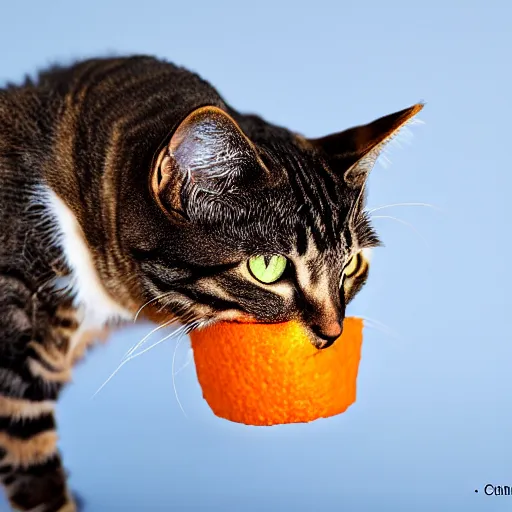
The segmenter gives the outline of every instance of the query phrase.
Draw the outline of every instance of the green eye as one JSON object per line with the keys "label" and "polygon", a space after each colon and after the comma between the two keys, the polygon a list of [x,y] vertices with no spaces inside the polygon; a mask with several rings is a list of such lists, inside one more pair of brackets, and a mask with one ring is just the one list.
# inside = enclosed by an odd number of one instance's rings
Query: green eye
{"label": "green eye", "polygon": [[250,258],[248,262],[248,267],[252,275],[258,280],[263,283],[268,284],[276,282],[283,274],[288,261],[286,257],[279,255],[274,255],[270,256],[255,256]]}

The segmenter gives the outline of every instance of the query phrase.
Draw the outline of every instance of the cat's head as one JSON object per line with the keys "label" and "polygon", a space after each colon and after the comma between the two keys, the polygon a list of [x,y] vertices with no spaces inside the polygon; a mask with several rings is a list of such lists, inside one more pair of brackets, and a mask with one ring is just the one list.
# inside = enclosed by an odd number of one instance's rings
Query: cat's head
{"label": "cat's head", "polygon": [[[267,123],[255,116],[242,116],[213,107],[202,107],[189,114],[156,152],[148,186],[160,216],[152,226],[144,226],[148,234],[158,225],[158,243],[132,243],[132,253],[138,262],[144,301],[152,301],[148,308],[166,315],[172,312],[185,321],[248,320],[273,323],[296,319],[310,331],[316,347],[328,347],[341,333],[346,307],[367,280],[369,265],[365,252],[380,243],[365,211],[365,192],[368,175],[385,143],[421,109],[423,105],[416,105],[368,124],[318,139],[307,139]],[[126,238],[137,228],[128,226],[125,230]]]}

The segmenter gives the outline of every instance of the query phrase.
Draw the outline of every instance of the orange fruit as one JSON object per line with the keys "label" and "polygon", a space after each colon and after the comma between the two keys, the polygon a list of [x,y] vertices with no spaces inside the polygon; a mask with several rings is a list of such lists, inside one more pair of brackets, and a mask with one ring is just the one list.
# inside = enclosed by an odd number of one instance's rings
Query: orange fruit
{"label": "orange fruit", "polygon": [[203,329],[190,332],[197,374],[205,399],[216,416],[248,425],[269,425],[304,422],[309,422],[319,418],[333,416],[343,412],[356,400],[356,383],[361,352],[363,323],[360,318],[345,318],[343,334],[331,347],[321,350],[316,349],[299,323],[293,322],[269,324],[222,322]]}

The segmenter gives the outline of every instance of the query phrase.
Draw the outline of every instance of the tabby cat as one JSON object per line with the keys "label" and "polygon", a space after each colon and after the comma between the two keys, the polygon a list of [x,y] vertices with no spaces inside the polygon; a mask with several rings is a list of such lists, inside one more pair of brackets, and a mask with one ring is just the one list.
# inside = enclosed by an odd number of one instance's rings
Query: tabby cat
{"label": "tabby cat", "polygon": [[364,125],[318,139],[309,139],[252,115],[241,114],[228,105],[208,83],[190,71],[148,56],[86,60],[67,67],[54,67],[19,85],[7,84],[0,92],[0,479],[13,509],[36,512],[72,512],[78,508],[69,490],[58,448],[54,408],[60,391],[70,379],[73,365],[90,343],[141,310],[146,318],[159,323],[175,318],[192,330],[218,320],[276,322],[297,319],[310,331],[312,342],[320,349],[330,346],[341,334],[345,308],[367,279],[369,265],[365,251],[380,244],[365,212],[366,178],[384,144],[423,107],[419,104]]}

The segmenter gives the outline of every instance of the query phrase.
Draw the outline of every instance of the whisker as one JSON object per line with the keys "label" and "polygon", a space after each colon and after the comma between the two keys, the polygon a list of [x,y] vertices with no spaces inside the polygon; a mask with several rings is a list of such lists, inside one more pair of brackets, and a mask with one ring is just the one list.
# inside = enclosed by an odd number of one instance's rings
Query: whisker
{"label": "whisker", "polygon": [[163,338],[157,342],[154,343],[137,354],[133,354],[121,361],[121,362],[115,370],[93,395],[91,398],[94,398],[112,379],[120,370],[124,365],[133,359],[141,355],[170,338],[179,334],[182,334],[187,326],[183,326]]}
{"label": "whisker", "polygon": [[175,321],[177,320],[173,318],[162,324],[157,326],[157,327],[152,330],[146,335],[137,343],[128,350],[125,354],[122,359],[124,359],[128,357],[136,350],[145,343],[146,340],[154,333],[161,329],[166,327]]}
{"label": "whisker", "polygon": [[179,398],[176,386],[175,377],[176,376],[175,369],[175,364],[176,354],[179,347],[183,338],[183,333],[182,333],[179,338],[174,350],[173,354],[171,370],[172,376],[172,380],[173,388],[176,400],[181,410],[185,417],[187,417],[187,415],[185,411]]}
{"label": "whisker", "polygon": [[392,216],[384,215],[376,215],[378,216],[373,216],[370,218],[375,219],[390,219],[407,226],[413,230],[422,240],[429,249],[431,248],[431,247],[426,238],[411,224],[401,219]]}
{"label": "whisker", "polygon": [[438,211],[442,211],[442,209],[436,206],[429,203],[417,202],[404,202],[400,203],[397,203],[384,205],[370,209],[365,210],[369,214],[377,211],[393,207],[406,206],[416,206],[427,207]]}
{"label": "whisker", "polygon": [[400,339],[402,336],[392,329],[387,325],[380,321],[366,316],[360,315],[353,315],[364,320],[364,325],[377,330],[385,334],[387,334],[396,339]]}
{"label": "whisker", "polygon": [[177,371],[175,371],[175,364],[176,354],[179,347],[183,338],[183,334],[190,334],[190,332],[205,323],[199,320],[195,320],[186,326],[185,332],[181,334],[175,347],[173,355],[172,364],[172,380],[174,392],[177,402],[183,414],[187,417],[187,415],[183,407],[178,395],[175,378],[177,374],[187,366],[188,366],[193,359],[193,353],[191,349],[190,353],[191,355],[188,361]]}
{"label": "whisker", "polygon": [[153,298],[148,301],[142,306],[139,309],[135,315],[133,322],[135,323],[137,321],[138,317],[144,308],[148,305],[163,298],[164,298],[173,293],[174,292],[170,291],[158,296]]}
{"label": "whisker", "polygon": [[187,360],[181,367],[177,369],[174,375],[176,375],[177,376],[179,374],[188,367],[193,360],[193,352],[191,348],[187,356]]}

